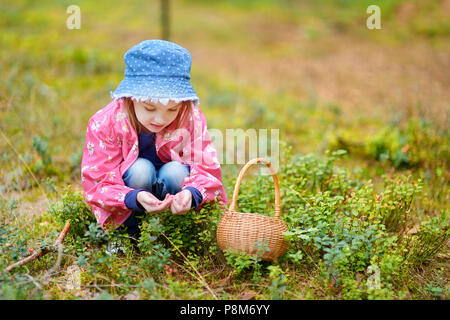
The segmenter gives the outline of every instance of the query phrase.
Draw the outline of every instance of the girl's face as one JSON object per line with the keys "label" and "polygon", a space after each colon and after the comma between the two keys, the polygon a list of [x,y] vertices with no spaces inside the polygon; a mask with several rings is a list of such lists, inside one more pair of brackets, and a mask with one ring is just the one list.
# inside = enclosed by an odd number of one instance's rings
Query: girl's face
{"label": "girl's face", "polygon": [[133,100],[135,112],[137,118],[140,123],[147,129],[152,132],[158,132],[170,124],[177,116],[182,104],[181,102],[177,103],[172,100],[169,100],[168,104],[164,105],[159,102],[155,103],[149,101],[147,102],[140,102]]}

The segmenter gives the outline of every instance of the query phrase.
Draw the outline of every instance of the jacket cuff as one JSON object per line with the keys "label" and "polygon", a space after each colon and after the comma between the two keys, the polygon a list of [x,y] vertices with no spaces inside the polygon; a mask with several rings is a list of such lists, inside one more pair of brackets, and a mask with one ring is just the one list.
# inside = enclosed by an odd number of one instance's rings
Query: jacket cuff
{"label": "jacket cuff", "polygon": [[131,210],[135,210],[143,212],[145,211],[145,209],[137,200],[137,196],[138,192],[143,191],[149,191],[145,189],[137,189],[131,191],[126,194],[124,201],[127,208]]}
{"label": "jacket cuff", "polygon": [[192,201],[191,208],[195,208],[196,209],[201,202],[202,202],[203,198],[202,194],[194,187],[186,187],[182,189],[185,190],[189,190],[192,194]]}

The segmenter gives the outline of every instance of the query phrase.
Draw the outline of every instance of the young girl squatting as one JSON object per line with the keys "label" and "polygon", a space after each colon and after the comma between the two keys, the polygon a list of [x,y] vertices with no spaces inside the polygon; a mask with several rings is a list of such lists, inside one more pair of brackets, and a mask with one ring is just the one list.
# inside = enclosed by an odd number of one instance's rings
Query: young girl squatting
{"label": "young girl squatting", "polygon": [[222,174],[216,151],[210,139],[204,114],[199,107],[199,99],[190,82],[191,56],[188,50],[174,43],[162,40],[146,40],[129,49],[124,55],[125,69],[125,77],[111,95],[113,100],[93,115],[88,122],[81,166],[81,176],[85,201],[91,208],[98,222],[104,230],[113,230],[120,227],[126,230],[131,237],[138,238],[140,234],[139,226],[140,222],[139,216],[146,212],[154,214],[169,209],[174,214],[184,214],[191,209],[199,210],[205,202],[217,199],[224,206],[229,202],[222,183]]}

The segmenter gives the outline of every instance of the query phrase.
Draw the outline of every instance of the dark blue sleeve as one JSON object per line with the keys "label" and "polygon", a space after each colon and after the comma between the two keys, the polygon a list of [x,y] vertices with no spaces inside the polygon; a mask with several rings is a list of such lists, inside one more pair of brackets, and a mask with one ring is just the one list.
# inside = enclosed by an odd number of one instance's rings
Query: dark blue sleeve
{"label": "dark blue sleeve", "polygon": [[203,198],[202,194],[196,188],[192,187],[186,187],[182,190],[189,190],[192,194],[192,203],[191,208],[195,208],[196,209],[201,202],[202,202]]}
{"label": "dark blue sleeve", "polygon": [[137,196],[138,192],[143,191],[149,191],[145,189],[135,189],[137,190],[133,190],[127,193],[124,200],[125,204],[129,209],[143,212],[146,210],[145,209],[137,200]]}

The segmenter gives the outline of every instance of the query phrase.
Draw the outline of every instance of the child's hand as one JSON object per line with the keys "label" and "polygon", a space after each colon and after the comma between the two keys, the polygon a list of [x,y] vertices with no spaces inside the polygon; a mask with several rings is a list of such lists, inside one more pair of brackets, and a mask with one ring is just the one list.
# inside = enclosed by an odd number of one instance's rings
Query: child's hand
{"label": "child's hand", "polygon": [[170,194],[166,194],[165,200],[161,201],[157,198],[151,193],[146,191],[142,191],[137,193],[137,200],[144,208],[147,212],[152,213],[158,213],[166,210],[171,205],[173,196]]}
{"label": "child's hand", "polygon": [[192,203],[192,193],[188,190],[183,190],[174,195],[173,194],[173,199],[171,204],[170,207],[172,213],[181,215],[184,214],[190,210]]}

